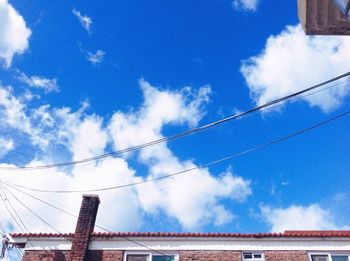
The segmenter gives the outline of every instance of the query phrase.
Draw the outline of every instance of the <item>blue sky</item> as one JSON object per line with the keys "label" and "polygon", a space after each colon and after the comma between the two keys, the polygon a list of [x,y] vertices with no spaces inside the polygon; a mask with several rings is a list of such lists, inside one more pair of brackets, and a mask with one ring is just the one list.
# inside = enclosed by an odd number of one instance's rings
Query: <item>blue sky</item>
{"label": "blue sky", "polygon": [[[147,142],[225,117],[299,90],[349,71],[350,38],[329,36],[315,37],[305,36],[298,22],[296,1],[213,0],[199,1],[136,1],[88,1],[83,2],[21,1],[0,0],[0,167],[32,166],[81,159]],[[98,221],[120,231],[209,231],[246,232],[282,231],[286,229],[340,229],[349,227],[350,199],[348,180],[350,165],[349,118],[346,117],[306,134],[236,159],[170,179],[115,191],[100,192],[101,202]],[[307,127],[349,109],[349,82],[342,82],[337,86],[246,118],[224,124],[204,132],[120,157],[67,168],[35,171],[16,171],[0,170],[1,179],[36,188],[55,189],[87,189],[140,181],[165,175],[227,156]],[[61,231],[73,231],[75,221],[51,209],[13,190],[19,198]],[[30,192],[77,212],[82,194],[62,195]],[[14,202],[21,216],[33,231],[51,231],[33,217],[4,190],[0,194]],[[8,230],[20,230],[2,206],[0,217]]]}

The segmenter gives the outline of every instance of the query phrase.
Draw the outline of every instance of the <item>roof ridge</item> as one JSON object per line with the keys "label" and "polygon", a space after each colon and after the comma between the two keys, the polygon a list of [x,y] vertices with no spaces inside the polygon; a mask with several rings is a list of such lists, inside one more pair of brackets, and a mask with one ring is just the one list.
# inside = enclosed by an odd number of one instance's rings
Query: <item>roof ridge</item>
{"label": "roof ridge", "polygon": [[[158,232],[93,232],[91,235],[95,237],[232,237],[251,238],[274,237],[350,237],[350,230],[287,230],[283,232],[240,233],[238,232]],[[66,237],[73,236],[75,233],[9,233],[13,237]]]}

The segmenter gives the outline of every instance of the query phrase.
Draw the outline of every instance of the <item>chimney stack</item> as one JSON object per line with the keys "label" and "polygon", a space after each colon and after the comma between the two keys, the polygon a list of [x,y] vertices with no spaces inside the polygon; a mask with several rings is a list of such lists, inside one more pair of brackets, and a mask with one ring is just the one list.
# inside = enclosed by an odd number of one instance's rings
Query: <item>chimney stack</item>
{"label": "chimney stack", "polygon": [[100,200],[98,195],[83,195],[83,198],[76,227],[75,233],[72,240],[72,245],[70,253],[70,261],[82,261],[87,260],[88,249],[90,240],[90,236],[94,229],[96,217]]}

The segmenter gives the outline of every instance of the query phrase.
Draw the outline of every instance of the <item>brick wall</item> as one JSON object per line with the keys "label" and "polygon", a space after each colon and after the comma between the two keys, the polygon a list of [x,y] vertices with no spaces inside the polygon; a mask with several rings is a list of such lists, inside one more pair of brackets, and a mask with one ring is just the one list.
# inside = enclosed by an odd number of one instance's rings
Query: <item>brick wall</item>
{"label": "brick wall", "polygon": [[235,251],[179,251],[179,253],[180,261],[192,261],[196,260],[197,261],[241,261],[241,252]]}
{"label": "brick wall", "polygon": [[123,251],[102,250],[95,250],[93,251],[89,251],[88,256],[88,261],[102,261],[100,260],[107,261],[122,261],[123,259]]}
{"label": "brick wall", "polygon": [[65,261],[69,260],[68,257],[68,252],[70,251],[50,250],[27,250],[29,251],[25,251],[23,259],[23,261],[39,261],[37,260],[46,261]]}
{"label": "brick wall", "polygon": [[[179,251],[180,261],[242,261],[241,252],[239,251]],[[44,261],[69,261],[69,251],[38,251],[30,250],[26,251],[23,259],[25,261],[35,261],[39,260]],[[265,261],[308,261],[308,257],[305,251],[264,251]],[[115,250],[95,250],[88,251],[85,261],[123,261],[123,251]]]}
{"label": "brick wall", "polygon": [[333,0],[298,0],[298,13],[299,19],[303,27],[306,34],[315,35],[350,35],[350,23],[336,5]]}
{"label": "brick wall", "polygon": [[304,251],[265,251],[264,253],[265,257],[265,261],[308,261],[308,257],[306,252]]}
{"label": "brick wall", "polygon": [[[241,261],[242,259],[240,251],[179,251],[180,261],[195,261],[193,260],[200,261]],[[306,251],[265,251],[264,253],[265,257],[265,261],[308,261],[308,257]]]}
{"label": "brick wall", "polygon": [[91,233],[93,232],[98,208],[100,201],[98,195],[83,195],[83,199],[80,210],[75,232],[72,241],[72,247],[70,253],[70,261],[81,261],[86,260],[86,256],[88,251],[88,247]]}
{"label": "brick wall", "polygon": [[[30,251],[25,251],[25,254],[23,258],[23,261],[39,261],[37,260],[46,261],[69,261],[69,251],[53,250],[54,251],[46,250],[47,251],[41,250],[28,250]],[[101,250],[94,250],[92,251],[88,251],[87,256],[85,260],[88,261],[122,261],[123,259],[123,251]]]}

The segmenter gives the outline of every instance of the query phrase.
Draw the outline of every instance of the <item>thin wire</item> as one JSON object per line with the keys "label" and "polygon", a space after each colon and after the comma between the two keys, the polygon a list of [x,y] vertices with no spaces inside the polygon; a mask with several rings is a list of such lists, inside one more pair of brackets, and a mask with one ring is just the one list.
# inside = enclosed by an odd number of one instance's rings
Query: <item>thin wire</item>
{"label": "thin wire", "polygon": [[203,164],[187,169],[167,175],[146,180],[121,185],[99,188],[83,190],[48,190],[35,188],[24,186],[9,181],[1,180],[0,179],[0,183],[10,185],[28,190],[37,192],[52,193],[73,193],[94,192],[111,190],[134,186],[146,183],[164,179],[168,178],[196,170],[226,161],[246,154],[275,144],[286,140],[291,138],[302,134],[329,123],[334,121],[342,117],[346,116],[350,114],[350,110],[349,110],[328,119],[311,126],[279,138],[263,144],[258,145],[248,149],[232,155],[228,156]]}
{"label": "thin wire", "polygon": [[[17,256],[19,260],[22,260],[23,258],[23,254],[20,252],[19,251],[17,247],[18,246],[13,245],[12,247],[8,249],[8,257],[11,257],[10,252],[11,251]],[[10,260],[12,260],[11,258]]]}
{"label": "thin wire", "polygon": [[[0,220],[0,226],[3,233],[4,234],[6,235],[7,234],[5,228],[2,224]],[[22,260],[23,256],[21,258],[21,254],[20,256],[18,253],[16,253],[19,259]],[[16,247],[15,245],[15,249],[18,250]]]}
{"label": "thin wire", "polygon": [[315,91],[307,94],[305,94],[301,96],[302,98],[307,97],[311,95],[313,95],[320,92],[327,90],[331,88],[339,86],[345,83],[349,83],[350,81],[350,80],[346,80],[341,82],[340,82],[326,87]]}
{"label": "thin wire", "polygon": [[[6,202],[7,202],[12,206],[8,198],[3,190],[3,186],[0,186],[0,189],[3,195],[2,196],[0,192],[0,197],[3,202],[5,206],[5,207],[12,218],[18,226],[22,231],[23,233],[24,231],[24,230],[12,213],[7,206]],[[20,217],[16,211],[15,212],[18,217],[20,221],[27,231],[29,231],[25,225],[23,221]],[[28,240],[29,242],[35,250],[33,243],[29,240]],[[3,197],[4,195],[4,199]]]}
{"label": "thin wire", "polygon": [[[6,185],[9,186],[13,189],[22,193],[42,203],[53,208],[62,212],[75,218],[76,220],[78,217],[78,216],[68,211],[54,205],[53,204],[43,200],[28,193],[22,190],[8,184]],[[126,237],[120,236],[120,238],[134,243],[140,246],[147,248],[147,249],[162,255],[170,258],[175,259],[174,257],[161,252],[157,250],[151,248],[143,244],[131,239]],[[100,225],[96,224],[95,225],[95,226],[103,230],[108,232],[112,232],[112,231]],[[6,186],[5,184],[2,185]]]}
{"label": "thin wire", "polygon": [[[313,92],[302,95],[295,97],[294,97],[289,100],[287,100],[292,102],[305,97],[316,94],[334,87],[340,86],[341,84],[350,83],[350,80],[344,80],[344,81],[336,83],[337,84],[330,85],[326,87]],[[56,173],[55,171],[51,169],[51,171],[47,171],[44,170],[46,169],[39,169],[36,171],[46,171],[45,172],[46,173],[40,173],[36,172],[34,173],[35,175]],[[242,118],[246,118],[251,117],[259,113],[259,111],[256,111],[248,115],[242,116]],[[92,161],[88,161],[90,162],[84,162],[79,164],[79,166],[85,166],[89,164],[96,163]],[[275,104],[270,106],[269,109],[273,109],[275,107],[280,106],[284,103],[287,101],[285,101],[281,104]],[[33,172],[31,173],[29,171],[28,176],[29,174],[33,174]],[[0,166],[0,171],[2,170]]]}
{"label": "thin wire", "polygon": [[26,226],[23,220],[18,213],[15,208],[14,205],[13,206],[9,198],[6,194],[4,190],[5,188],[1,185],[0,184],[0,188],[3,193],[4,196],[7,201],[17,217],[20,221],[20,222],[23,226],[25,229],[26,230],[29,232],[29,230]]}
{"label": "thin wire", "polygon": [[[7,196],[4,190],[5,189],[7,189],[2,185],[0,183],[0,189],[4,197],[4,200],[1,195],[0,193],[1,200],[2,199],[7,210],[10,214],[12,218],[15,222],[20,228],[22,231],[23,233],[24,231],[24,230],[21,226],[17,220],[10,211],[7,206],[5,202],[8,202],[15,213],[20,221],[20,222],[27,231],[29,232],[29,230],[24,223],[22,219],[15,209],[11,203],[11,202]],[[29,242],[33,248],[34,249],[35,249],[34,244],[28,239]]]}
{"label": "thin wire", "polygon": [[[19,199],[9,190],[5,187],[4,188],[2,184],[1,186],[7,191],[8,191],[9,194],[14,198],[25,208],[32,214],[40,220],[45,224],[52,229],[57,233],[61,233],[51,225],[41,217],[32,210],[27,206]],[[29,231],[28,228],[27,230]]]}
{"label": "thin wire", "polygon": [[[45,224],[52,229],[57,233],[61,233],[51,225],[45,220],[37,214],[27,206],[19,199],[9,190],[2,184],[0,184],[0,188],[1,187],[7,191],[8,191],[8,193],[24,207],[33,215]],[[31,244],[34,250],[35,250],[33,243],[28,239],[28,240]],[[69,238],[65,238],[68,240],[69,242]],[[27,228],[28,232],[30,231]]]}
{"label": "thin wire", "polygon": [[[148,247],[148,246],[143,244],[139,242],[126,237],[121,236],[117,236],[119,237],[130,242],[132,242],[140,246],[144,247],[149,250],[156,253],[161,254],[161,255],[172,259],[172,260],[176,260],[176,258],[174,256],[168,255],[152,248]],[[111,231],[101,226],[97,225],[94,225],[97,227],[107,232],[109,232],[113,233],[113,231]]]}
{"label": "thin wire", "polygon": [[17,246],[13,246],[15,247],[15,251],[17,255],[17,256],[19,259],[20,260],[24,259],[23,258],[23,254],[19,249]]}
{"label": "thin wire", "polygon": [[[7,199],[2,189],[2,187],[0,187],[0,191],[1,190],[3,194],[2,196],[0,192],[0,197],[3,202],[5,206],[5,207],[12,218],[18,226],[22,231],[22,232],[26,232],[24,230],[17,220],[7,206],[6,201]],[[4,195],[4,199],[3,197]]]}
{"label": "thin wire", "polygon": [[4,235],[5,233],[6,235],[6,232],[2,223],[0,219],[0,227]]}
{"label": "thin wire", "polygon": [[14,246],[14,251],[19,259],[22,260],[23,258],[23,253],[19,250],[17,246]]}
{"label": "thin wire", "polygon": [[[320,92],[324,91],[333,87],[336,87],[342,84],[349,83],[350,83],[350,80],[345,80],[332,85],[331,85],[313,92],[309,93],[296,97],[294,97],[289,100],[288,101],[292,102],[305,97],[316,94]],[[35,173],[33,172],[27,172],[27,175],[31,175],[32,174],[37,175],[41,175],[45,174],[46,175],[55,173],[57,172],[53,169],[48,170],[42,169],[38,169]],[[74,167],[81,167],[86,166],[90,164],[95,164],[95,162],[92,161],[88,162],[82,163]],[[248,118],[256,115],[260,112],[258,111],[256,111],[248,115],[243,116],[243,118]],[[280,104],[277,104],[273,105],[268,109],[272,109],[275,107],[280,106],[284,103]],[[0,166],[0,171],[2,170]],[[46,172],[41,172],[44,171]]]}
{"label": "thin wire", "polygon": [[[6,234],[5,227],[3,226],[1,221],[0,219],[0,224],[3,234],[7,235]],[[5,258],[5,253],[4,251],[4,257],[1,252],[1,254],[0,258]]]}
{"label": "thin wire", "polygon": [[26,170],[33,170],[53,168],[73,165],[102,159],[117,156],[129,152],[142,149],[143,148],[165,142],[177,139],[197,133],[213,127],[226,122],[240,118],[244,116],[266,108],[271,106],[285,101],[325,85],[343,78],[350,76],[350,72],[346,73],[338,76],[331,79],[315,85],[297,92],[291,94],[252,108],[244,112],[233,115],[189,130],[170,136],[159,139],[139,145],[116,151],[114,151],[96,156],[79,160],[66,162],[56,163],[44,165],[31,166],[9,167],[0,167],[0,170],[11,170],[15,171]]}

